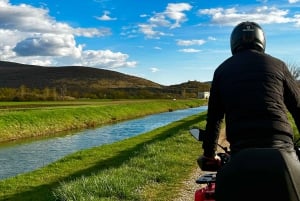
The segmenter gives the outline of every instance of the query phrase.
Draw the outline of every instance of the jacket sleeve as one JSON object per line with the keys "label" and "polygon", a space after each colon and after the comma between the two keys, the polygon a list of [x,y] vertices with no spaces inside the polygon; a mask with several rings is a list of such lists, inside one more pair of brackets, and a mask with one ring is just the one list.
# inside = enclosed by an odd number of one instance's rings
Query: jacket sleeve
{"label": "jacket sleeve", "polygon": [[296,125],[299,132],[300,132],[300,90],[299,86],[296,81],[292,76],[287,67],[285,66],[284,70],[285,74],[284,87],[284,98],[285,104],[289,112],[291,113]]}
{"label": "jacket sleeve", "polygon": [[204,156],[209,157],[214,157],[217,148],[217,144],[219,136],[221,125],[223,121],[224,115],[224,111],[221,100],[218,81],[217,77],[215,72],[213,81],[211,87],[210,91],[210,95],[208,103],[207,119],[206,130],[206,134],[204,137],[202,148],[204,149]]}

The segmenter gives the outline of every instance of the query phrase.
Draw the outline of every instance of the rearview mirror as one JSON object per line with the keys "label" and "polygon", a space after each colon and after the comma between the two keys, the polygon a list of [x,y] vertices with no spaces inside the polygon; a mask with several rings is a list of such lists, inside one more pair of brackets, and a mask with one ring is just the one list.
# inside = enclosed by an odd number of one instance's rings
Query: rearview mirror
{"label": "rearview mirror", "polygon": [[198,128],[191,128],[193,129],[189,129],[191,130],[189,131],[192,136],[198,141],[203,141],[204,136],[205,134],[205,130]]}

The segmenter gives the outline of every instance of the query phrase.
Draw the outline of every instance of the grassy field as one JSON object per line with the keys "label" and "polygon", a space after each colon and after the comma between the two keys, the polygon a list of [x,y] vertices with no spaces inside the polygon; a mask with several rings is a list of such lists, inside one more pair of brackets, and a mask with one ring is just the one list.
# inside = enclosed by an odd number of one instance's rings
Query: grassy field
{"label": "grassy field", "polygon": [[201,105],[206,104],[205,100],[194,99],[192,100],[133,100],[109,101],[75,101],[53,102],[0,102],[0,127],[1,133],[0,138],[0,142],[2,142],[26,138],[56,134],[63,131],[67,131],[77,129],[95,127],[101,125],[134,118],[156,113],[163,112],[191,107],[197,107]]}
{"label": "grassy field", "polygon": [[77,152],[45,167],[30,173],[25,174],[12,178],[0,181],[0,200],[23,201],[35,200],[38,201],[61,200],[132,200],[172,200],[178,194],[182,182],[196,166],[195,160],[201,153],[200,143],[195,141],[188,132],[189,128],[193,126],[203,126],[205,121],[205,114],[193,116],[173,123],[169,125],[135,137],[111,144]]}

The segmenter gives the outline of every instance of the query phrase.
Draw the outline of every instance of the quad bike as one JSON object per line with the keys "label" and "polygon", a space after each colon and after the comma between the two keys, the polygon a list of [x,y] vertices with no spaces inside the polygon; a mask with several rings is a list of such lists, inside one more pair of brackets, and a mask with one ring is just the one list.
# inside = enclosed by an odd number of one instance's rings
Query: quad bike
{"label": "quad bike", "polygon": [[[199,177],[195,182],[205,186],[195,191],[194,197],[194,201],[215,201],[215,196],[216,180],[217,171],[207,172]],[[230,151],[228,151],[227,147],[224,147],[219,144],[217,144],[224,152],[216,154],[221,158],[221,167],[228,163],[230,160]],[[205,131],[198,128],[190,128],[190,133],[195,139],[199,141],[203,141],[203,136]],[[285,197],[284,200],[290,200],[288,201],[295,200],[300,200],[299,189],[299,179],[300,178],[296,177],[298,181],[294,183],[299,193],[295,192],[291,194],[293,194],[290,198]],[[257,192],[255,192],[256,189],[248,190],[250,191],[246,193],[255,194],[257,193],[257,199],[249,199],[252,200],[266,200],[259,195],[261,194],[258,190],[257,186]],[[296,153],[300,161],[300,146],[297,145],[300,140],[299,138],[295,143],[295,147]],[[232,191],[239,191],[234,187],[240,184],[237,182],[231,182],[227,185],[232,185]],[[258,176],[257,183],[261,183],[264,179],[264,178]],[[280,196],[272,200],[283,200]],[[240,198],[239,200],[250,200],[246,197],[244,198]],[[240,192],[240,196],[241,195],[247,196],[247,194]],[[299,174],[299,166],[295,169]],[[273,190],[276,192],[276,186],[275,188],[270,190]],[[244,158],[243,160],[247,160],[247,157]],[[295,165],[298,166],[300,164]]]}
{"label": "quad bike", "polygon": [[[215,199],[215,190],[216,176],[217,172],[210,172],[200,176],[196,181],[197,184],[205,185],[205,186],[197,190],[196,191],[194,197],[194,201],[214,201]],[[227,148],[228,147],[224,147],[219,144],[216,144],[225,152],[216,154],[221,158],[221,165],[225,165],[230,159],[230,153]],[[190,129],[190,133],[196,140],[201,141],[203,140],[203,135],[206,131],[196,128]]]}

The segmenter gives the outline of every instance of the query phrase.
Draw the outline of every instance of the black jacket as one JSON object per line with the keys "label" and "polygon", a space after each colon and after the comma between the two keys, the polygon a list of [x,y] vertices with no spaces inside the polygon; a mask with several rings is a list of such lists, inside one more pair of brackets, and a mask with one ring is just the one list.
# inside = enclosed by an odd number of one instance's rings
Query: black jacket
{"label": "black jacket", "polygon": [[286,65],[280,60],[269,55],[253,50],[245,50],[234,55],[226,60],[216,69],[212,83],[208,107],[206,130],[207,134],[203,142],[204,156],[213,156],[215,152],[221,124],[225,116],[227,140],[231,143],[231,150],[237,144],[242,141],[253,140],[261,140],[271,138],[275,135],[289,136],[292,140],[293,136],[293,131],[288,120],[287,111],[291,113],[299,130],[300,127],[300,93],[296,82],[289,71]]}

